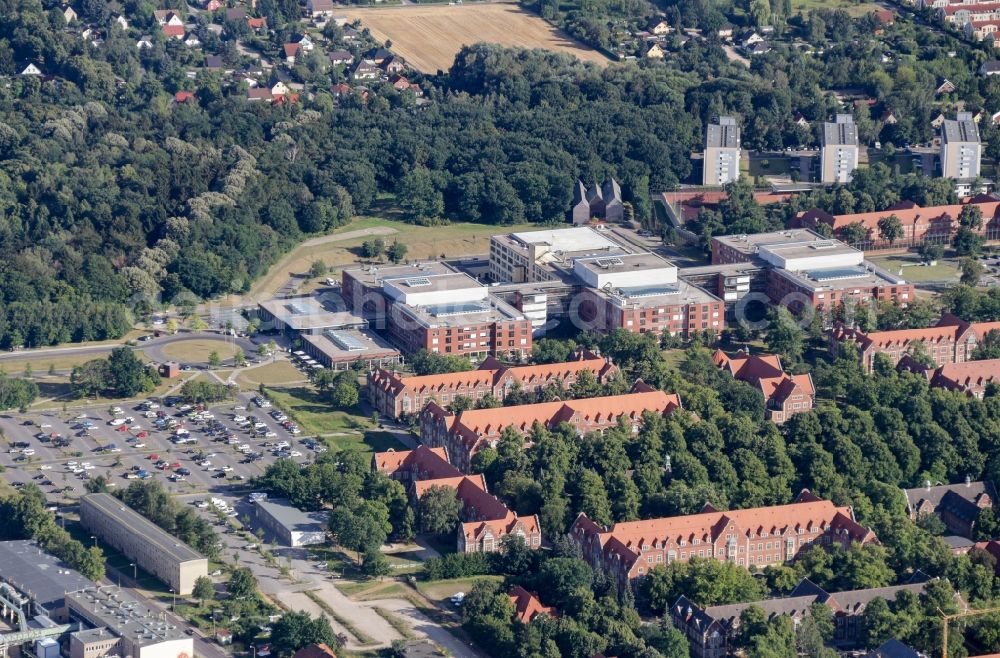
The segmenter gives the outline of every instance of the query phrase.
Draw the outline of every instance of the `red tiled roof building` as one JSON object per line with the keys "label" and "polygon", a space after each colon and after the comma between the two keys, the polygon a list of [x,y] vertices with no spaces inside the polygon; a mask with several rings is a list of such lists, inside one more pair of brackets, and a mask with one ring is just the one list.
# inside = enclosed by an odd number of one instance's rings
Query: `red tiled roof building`
{"label": "red tiled roof building", "polygon": [[447,461],[445,449],[419,446],[411,451],[393,451],[377,453],[373,456],[373,469],[407,484],[414,504],[432,487],[443,487],[455,490],[457,497],[463,502],[462,521],[457,528],[457,551],[462,552],[492,552],[500,550],[503,537],[510,535],[521,535],[529,548],[538,549],[541,545],[540,524],[537,515],[519,516],[489,492],[483,475],[465,475]]}
{"label": "red tiled roof building", "polygon": [[770,420],[779,424],[787,420],[791,415],[812,409],[815,401],[815,389],[810,374],[790,375],[783,371],[779,357],[771,354],[752,356],[741,352],[731,357],[718,349],[713,356],[713,360],[717,366],[726,370],[735,378],[749,383],[764,394],[766,417]]}
{"label": "red tiled roof building", "polygon": [[858,346],[862,365],[866,372],[872,372],[875,354],[884,354],[889,357],[893,366],[910,353],[917,344],[922,344],[925,352],[938,366],[969,361],[978,343],[989,331],[1000,330],[1000,322],[970,323],[946,312],[933,328],[893,330],[865,333],[857,329],[839,325],[830,332],[831,346],[834,350],[839,342],[851,342]]}
{"label": "red tiled roof building", "polygon": [[648,574],[653,567],[678,561],[686,562],[695,557],[729,562],[749,568],[791,562],[802,549],[814,543],[848,546],[854,542],[863,544],[878,542],[873,532],[857,523],[850,508],[839,507],[804,490],[793,504],[720,512],[708,505],[701,514],[619,523],[609,528],[602,527],[581,513],[571,527],[570,535],[582,549],[584,558],[593,566],[604,568],[619,586]]}
{"label": "red tiled roof building", "polygon": [[472,458],[479,450],[496,444],[505,428],[512,427],[526,434],[536,422],[551,428],[565,422],[570,424],[581,434],[602,430],[615,425],[624,417],[632,424],[633,430],[637,432],[644,412],[666,415],[681,407],[679,396],[654,389],[640,380],[635,385],[630,394],[583,399],[560,401],[487,409],[469,409],[453,415],[434,402],[429,403],[420,415],[421,439],[429,446],[446,448],[451,462],[463,472],[470,472]]}
{"label": "red tiled roof building", "polygon": [[383,415],[394,418],[417,413],[431,400],[444,406],[459,396],[465,396],[475,401],[488,394],[502,400],[517,384],[526,392],[533,393],[551,384],[565,388],[573,384],[582,370],[590,371],[601,384],[620,370],[611,361],[581,348],[571,361],[544,365],[506,366],[492,356],[486,358],[477,370],[461,372],[409,377],[383,369],[376,369],[369,375],[367,389],[369,402]]}

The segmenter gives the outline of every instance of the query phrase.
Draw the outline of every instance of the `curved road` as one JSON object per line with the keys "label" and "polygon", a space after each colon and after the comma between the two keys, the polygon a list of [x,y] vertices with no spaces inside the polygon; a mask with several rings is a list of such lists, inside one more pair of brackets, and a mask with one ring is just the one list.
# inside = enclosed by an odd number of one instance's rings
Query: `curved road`
{"label": "curved road", "polygon": [[[176,334],[163,336],[139,343],[135,348],[143,352],[153,361],[162,362],[173,360],[164,355],[162,351],[163,347],[176,343],[192,340],[212,340],[235,345],[241,348],[250,357],[256,351],[257,345],[247,338],[234,337],[212,332],[182,332]],[[96,358],[109,353],[124,344],[106,344],[100,345],[64,346],[32,349],[0,354],[0,364],[7,360],[41,359],[66,355],[92,355]]]}

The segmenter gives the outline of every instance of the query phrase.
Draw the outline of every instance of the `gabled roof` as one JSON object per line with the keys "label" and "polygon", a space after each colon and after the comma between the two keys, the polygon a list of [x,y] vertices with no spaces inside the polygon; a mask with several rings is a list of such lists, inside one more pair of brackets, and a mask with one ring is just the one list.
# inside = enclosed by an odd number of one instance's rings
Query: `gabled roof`
{"label": "gabled roof", "polygon": [[933,386],[942,386],[962,391],[967,391],[971,389],[984,387],[988,383],[994,381],[1000,382],[1000,358],[983,360],[944,364],[935,371],[931,381]]}
{"label": "gabled roof", "polygon": [[[945,223],[957,225],[959,215],[966,204],[956,204],[926,207],[921,207],[911,202],[908,208],[898,207],[882,211],[835,215],[816,209],[803,212],[798,215],[799,222],[807,226],[811,223],[826,223],[836,231],[854,223],[859,223],[872,231],[878,231],[878,220],[893,215],[899,218],[904,227],[912,226],[916,223]],[[1000,201],[994,198],[988,197],[972,201],[982,212],[984,224],[988,224],[994,219],[1000,216]]]}
{"label": "gabled roof", "polygon": [[997,500],[992,483],[985,481],[970,482],[913,488],[903,490],[907,501],[907,506],[912,514],[923,507],[929,506],[936,512],[940,509],[944,508],[963,519],[974,519],[978,511],[975,501],[983,494],[989,496],[991,500]]}
{"label": "gabled roof", "polygon": [[912,342],[936,343],[961,340],[970,330],[980,338],[991,331],[1000,330],[1000,322],[989,322],[971,323],[944,312],[936,326],[926,328],[879,331],[866,334],[860,330],[839,326],[834,329],[833,336],[835,340],[845,340],[855,342],[864,350],[873,347],[880,349],[905,346]]}
{"label": "gabled roof", "polygon": [[334,652],[329,646],[324,643],[318,644],[311,644],[298,650],[293,654],[292,658],[337,658]]}
{"label": "gabled roof", "polygon": [[526,624],[531,622],[535,617],[542,614],[550,616],[554,616],[554,608],[545,606],[541,603],[536,594],[525,589],[518,584],[509,593],[510,598],[515,608],[515,618],[522,623]]}
{"label": "gabled roof", "polygon": [[302,48],[301,44],[295,43],[287,43],[283,45],[283,50],[286,58],[295,57],[297,56]]}
{"label": "gabled roof", "polygon": [[854,521],[851,508],[837,507],[830,501],[818,499],[806,490],[796,502],[790,504],[728,511],[710,511],[691,515],[618,523],[607,530],[601,529],[583,514],[579,515],[570,532],[595,535],[607,553],[615,554],[628,566],[634,563],[644,546],[662,546],[670,541],[678,545],[682,540],[689,543],[696,540],[702,543],[712,542],[731,525],[735,530],[744,534],[766,532],[770,535],[782,534],[786,531],[813,530],[825,531],[829,529],[845,533],[854,541],[862,542],[875,541],[874,533]]}
{"label": "gabled roof", "polygon": [[431,448],[419,444],[414,450],[404,451],[391,451],[375,453],[373,457],[373,467],[380,472],[391,475],[404,468],[410,468],[414,469],[428,479],[432,479],[461,476],[461,472],[447,461],[447,456],[444,448]]}

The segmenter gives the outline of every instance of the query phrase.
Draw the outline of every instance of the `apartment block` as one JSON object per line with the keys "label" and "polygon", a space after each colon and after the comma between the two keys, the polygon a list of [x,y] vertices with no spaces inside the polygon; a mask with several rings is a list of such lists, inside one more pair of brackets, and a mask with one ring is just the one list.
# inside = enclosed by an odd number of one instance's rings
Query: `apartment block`
{"label": "apartment block", "polygon": [[631,427],[633,432],[638,432],[645,412],[666,415],[681,407],[679,396],[654,389],[640,380],[634,385],[631,394],[560,401],[487,409],[470,409],[453,414],[434,402],[429,403],[420,414],[421,439],[428,446],[445,448],[452,464],[465,473],[471,472],[471,461],[475,454],[486,447],[495,447],[504,428],[511,427],[526,435],[535,423],[551,428],[565,422],[573,426],[580,435],[613,427],[623,418]]}
{"label": "apartment block", "polygon": [[810,374],[790,375],[783,370],[778,356],[772,354],[750,355],[742,351],[731,357],[718,349],[712,357],[717,366],[727,371],[735,378],[748,383],[760,390],[764,397],[766,418],[777,424],[783,423],[794,414],[811,410],[815,402],[815,388]]}
{"label": "apartment block", "polygon": [[978,128],[970,112],[958,112],[955,120],[945,120],[941,127],[941,149],[940,153],[942,176],[955,180],[958,193],[962,195],[969,193],[975,180],[981,173],[980,165],[982,149]]}
{"label": "apartment block", "polygon": [[640,521],[617,523],[609,528],[602,527],[581,513],[571,527],[570,534],[582,550],[584,558],[595,568],[603,568],[620,587],[647,574],[656,566],[699,558],[730,562],[739,566],[763,568],[769,565],[789,563],[802,551],[814,543],[846,547],[855,542],[863,544],[877,541],[873,531],[856,523],[850,507],[839,507],[804,490],[792,504],[741,510],[718,511],[708,505],[698,514]]}
{"label": "apartment block", "polygon": [[706,131],[705,146],[703,162],[703,186],[722,186],[735,181],[739,178],[741,153],[740,142],[740,129],[734,117],[722,116],[707,126]]}
{"label": "apartment block", "polygon": [[84,528],[125,555],[143,569],[160,579],[180,595],[190,595],[197,577],[208,575],[208,560],[175,537],[166,532],[110,494],[96,493],[83,496],[80,501],[80,519]]}
{"label": "apartment block", "polygon": [[969,361],[977,345],[988,332],[1000,330],[1000,322],[971,323],[945,312],[935,326],[927,328],[880,331],[868,333],[842,325],[836,325],[830,333],[831,349],[835,350],[840,342],[850,342],[858,347],[862,367],[869,373],[873,370],[875,355],[885,354],[894,366],[916,349],[921,349],[938,366]]}
{"label": "apartment block", "polygon": [[501,400],[516,387],[527,393],[534,393],[548,386],[557,386],[561,391],[574,384],[581,372],[588,371],[602,384],[620,370],[612,361],[580,347],[569,362],[535,365],[506,365],[492,357],[486,357],[477,370],[421,376],[404,376],[392,371],[377,369],[369,374],[367,388],[369,402],[383,415],[394,418],[417,413],[432,400],[445,407],[459,395],[477,401],[487,394]]}
{"label": "apartment block", "polygon": [[842,184],[850,182],[859,160],[859,143],[857,129],[852,116],[848,114],[837,114],[834,121],[824,123],[821,138],[820,163],[820,181],[825,184]]}
{"label": "apartment block", "polygon": [[482,475],[465,475],[449,462],[444,448],[430,448],[422,445],[411,451],[393,451],[377,453],[373,456],[373,469],[406,484],[414,507],[419,511],[419,500],[431,487],[442,487],[454,490],[462,505],[461,520],[456,529],[457,552],[499,552],[504,537],[510,535],[521,536],[529,548],[536,549],[541,546],[542,539],[538,515],[519,516],[508,508],[501,500],[488,492],[486,481]]}

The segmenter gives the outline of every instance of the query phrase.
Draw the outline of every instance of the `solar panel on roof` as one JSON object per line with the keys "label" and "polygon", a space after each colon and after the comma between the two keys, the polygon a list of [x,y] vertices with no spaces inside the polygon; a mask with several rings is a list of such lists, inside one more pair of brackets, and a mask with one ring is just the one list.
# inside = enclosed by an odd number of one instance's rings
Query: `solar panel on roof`
{"label": "solar panel on roof", "polygon": [[650,297],[664,295],[678,294],[680,290],[678,286],[662,285],[664,286],[650,286],[630,287],[620,288],[619,291],[622,296],[628,298],[635,298]]}
{"label": "solar panel on roof", "polygon": [[430,280],[426,277],[417,277],[415,278],[406,278],[402,283],[408,287],[422,287],[431,285]]}
{"label": "solar panel on roof", "polygon": [[342,349],[350,351],[362,351],[368,348],[365,343],[356,336],[346,332],[335,330],[328,330],[326,333],[329,339]]}
{"label": "solar panel on roof", "polygon": [[835,268],[809,271],[804,273],[810,278],[818,282],[822,282],[858,278],[866,277],[868,273],[866,269],[862,267],[848,267],[844,268]]}
{"label": "solar panel on roof", "polygon": [[286,309],[293,315],[303,315],[309,312],[304,306],[297,303],[292,303],[286,304]]}
{"label": "solar panel on roof", "polygon": [[438,317],[442,317],[480,313],[484,312],[489,310],[489,306],[481,303],[459,303],[457,304],[449,304],[431,305],[426,307],[426,311],[431,315]]}
{"label": "solar panel on roof", "polygon": [[621,258],[617,257],[610,257],[606,258],[598,258],[596,262],[601,267],[621,266],[625,263]]}

